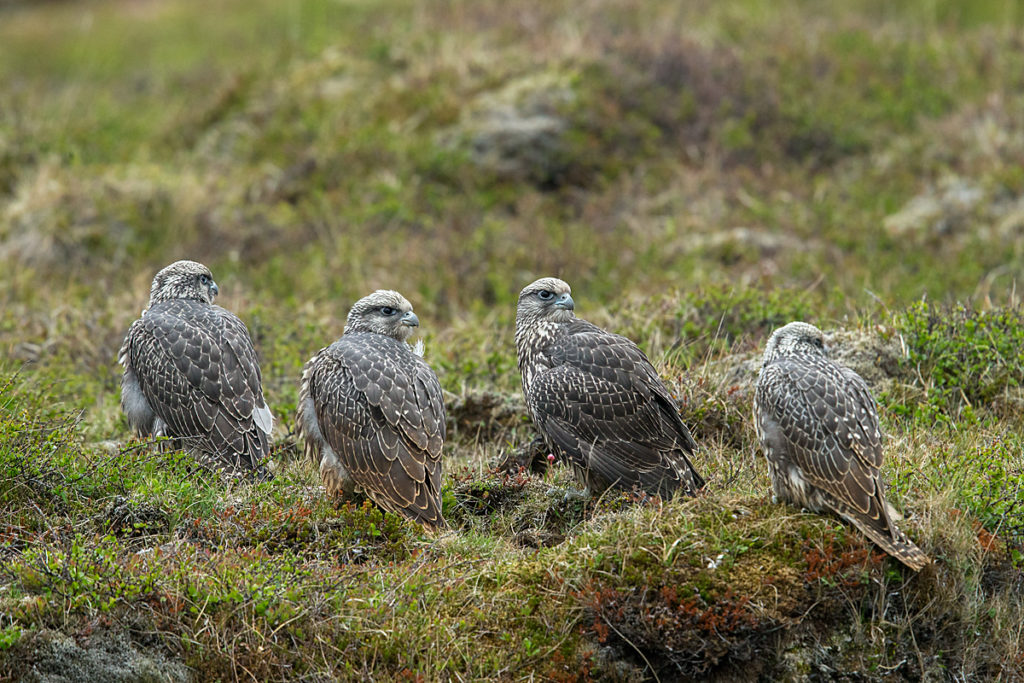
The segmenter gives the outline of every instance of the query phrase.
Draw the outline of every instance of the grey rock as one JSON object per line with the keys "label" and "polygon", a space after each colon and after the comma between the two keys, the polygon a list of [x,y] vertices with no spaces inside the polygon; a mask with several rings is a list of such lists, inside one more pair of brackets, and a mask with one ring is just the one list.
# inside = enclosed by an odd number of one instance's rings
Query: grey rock
{"label": "grey rock", "polygon": [[704,249],[719,249],[733,245],[753,250],[758,252],[765,257],[773,256],[778,253],[793,250],[808,250],[808,244],[806,240],[801,240],[792,236],[760,229],[745,227],[735,227],[703,235],[695,235],[687,245],[687,251],[696,251]]}
{"label": "grey rock", "polygon": [[576,98],[566,75],[545,73],[514,80],[499,90],[484,93],[468,104],[458,124],[442,134],[442,144],[464,148],[475,165],[502,178],[543,182],[557,175],[566,158],[565,134],[569,125],[562,112]]}
{"label": "grey rock", "polygon": [[76,683],[82,681],[93,683],[185,683],[193,680],[190,670],[184,664],[168,660],[161,653],[149,653],[139,650],[120,633],[91,637],[87,645],[83,647],[66,635],[56,631],[43,631],[36,638],[35,648],[32,654],[34,663],[22,680],[33,683]]}
{"label": "grey rock", "polygon": [[893,236],[941,236],[960,231],[967,226],[974,210],[986,198],[983,189],[967,180],[954,176],[947,178],[940,182],[938,187],[930,189],[908,201],[899,211],[885,218],[883,224],[886,230]]}
{"label": "grey rock", "polygon": [[889,335],[875,334],[855,329],[853,330],[836,330],[824,333],[830,359],[857,372],[874,391],[883,388],[893,380],[901,378],[909,371],[900,363],[907,354],[899,336],[894,333]]}

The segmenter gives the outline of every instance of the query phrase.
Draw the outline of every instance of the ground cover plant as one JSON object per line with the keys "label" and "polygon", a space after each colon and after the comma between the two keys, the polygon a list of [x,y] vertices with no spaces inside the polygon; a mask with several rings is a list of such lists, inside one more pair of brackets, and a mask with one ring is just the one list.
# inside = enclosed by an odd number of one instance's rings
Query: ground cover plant
{"label": "ground cover plant", "polygon": [[[1014,2],[597,2],[238,2],[0,2],[0,679],[193,680],[674,680],[1024,680],[1024,407],[1019,280],[1024,268],[1024,35]],[[698,498],[647,503],[612,492],[588,502],[565,496],[573,476],[529,447],[534,435],[522,402],[512,334],[516,294],[543,274],[569,280],[580,316],[637,340],[671,387],[701,447],[693,462],[710,483]],[[340,333],[351,302],[378,287],[400,289],[413,303],[450,412],[443,508],[451,529],[433,536],[362,501],[327,501],[294,436],[301,364]],[[265,395],[276,417],[272,481],[246,486],[197,467],[187,455],[131,438],[119,408],[119,343],[145,303],[155,270],[181,257],[210,265],[225,305],[247,322],[262,363]],[[749,415],[760,350],[772,329],[796,318],[825,329],[832,354],[869,380],[888,436],[884,472],[904,529],[935,562],[917,574],[908,572],[838,520],[773,503]]]}

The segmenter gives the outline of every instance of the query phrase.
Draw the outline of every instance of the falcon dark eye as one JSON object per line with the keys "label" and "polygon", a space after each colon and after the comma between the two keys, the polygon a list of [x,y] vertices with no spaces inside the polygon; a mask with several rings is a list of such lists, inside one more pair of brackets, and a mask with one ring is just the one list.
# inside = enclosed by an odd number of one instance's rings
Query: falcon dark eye
{"label": "falcon dark eye", "polygon": [[210,282],[210,278],[207,274],[204,274],[200,275],[200,282],[205,285],[208,285]]}
{"label": "falcon dark eye", "polygon": [[537,295],[540,299],[546,301],[554,298],[554,293],[550,291],[546,290],[542,290],[537,293]]}
{"label": "falcon dark eye", "polygon": [[380,312],[385,316],[392,316],[396,314],[397,310],[391,307],[385,306],[380,308]]}
{"label": "falcon dark eye", "polygon": [[820,349],[823,349],[823,342],[821,338],[815,338],[813,341],[814,345]]}

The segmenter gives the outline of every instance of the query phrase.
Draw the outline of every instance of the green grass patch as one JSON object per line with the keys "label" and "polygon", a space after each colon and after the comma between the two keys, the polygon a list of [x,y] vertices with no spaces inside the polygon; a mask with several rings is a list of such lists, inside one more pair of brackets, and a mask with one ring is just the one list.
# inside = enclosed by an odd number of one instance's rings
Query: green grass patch
{"label": "green grass patch", "polygon": [[924,392],[923,401],[913,410],[924,419],[936,422],[955,422],[978,423],[990,414],[1010,420],[1019,418],[1024,392],[1024,321],[1018,308],[979,310],[963,305],[945,308],[921,301],[908,308],[898,323],[907,345],[906,365],[918,376]]}

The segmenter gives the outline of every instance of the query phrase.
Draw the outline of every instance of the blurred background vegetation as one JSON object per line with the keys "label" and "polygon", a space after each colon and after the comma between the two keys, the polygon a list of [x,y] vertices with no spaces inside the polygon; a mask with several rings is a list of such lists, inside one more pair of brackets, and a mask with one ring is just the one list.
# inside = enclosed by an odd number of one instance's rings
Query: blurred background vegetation
{"label": "blurred background vegetation", "polygon": [[687,308],[714,299],[710,328],[734,296],[773,296],[820,325],[917,300],[1013,303],[1024,260],[1024,54],[1016,2],[531,2],[402,2],[143,1],[10,3],[0,9],[0,176],[1,344],[10,360],[69,361],[115,386],[114,356],[122,333],[145,302],[153,272],[179,257],[210,264],[223,292],[221,301],[248,321],[270,366],[271,399],[287,403],[300,360],[338,334],[349,303],[375,287],[399,288],[415,303],[451,389],[464,381],[516,386],[507,361],[515,296],[534,277],[556,273],[573,284],[582,316],[629,315],[637,333],[664,335],[667,347],[691,344],[680,335]]}

